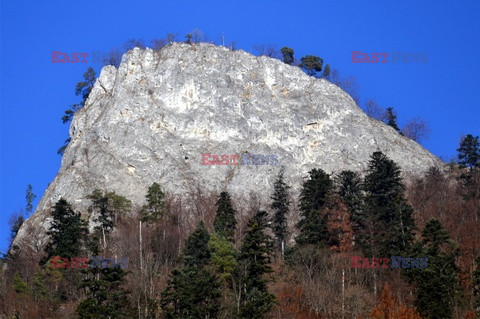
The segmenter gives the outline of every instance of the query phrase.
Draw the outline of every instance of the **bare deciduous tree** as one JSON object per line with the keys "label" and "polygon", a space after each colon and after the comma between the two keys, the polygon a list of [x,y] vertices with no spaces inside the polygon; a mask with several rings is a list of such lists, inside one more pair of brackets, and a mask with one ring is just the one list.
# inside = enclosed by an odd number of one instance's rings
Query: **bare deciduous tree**
{"label": "bare deciduous tree", "polygon": [[129,39],[125,42],[124,47],[125,51],[128,51],[136,47],[140,48],[141,49],[145,49],[145,43],[143,39],[142,39],[133,38]]}
{"label": "bare deciduous tree", "polygon": [[111,65],[117,67],[117,69],[120,64],[122,59],[122,56],[124,52],[120,51],[118,48],[112,50],[106,55],[103,56],[103,58],[102,62],[104,66],[109,65]]}
{"label": "bare deciduous tree", "polygon": [[358,105],[360,100],[359,96],[358,91],[360,88],[360,86],[354,76],[350,76],[342,77],[338,71],[334,69],[332,69],[330,75],[330,82],[331,82],[338,86],[351,96],[354,101]]}
{"label": "bare deciduous tree", "polygon": [[253,47],[258,56],[265,56],[273,58],[280,58],[280,53],[276,45],[270,45],[261,44],[257,45],[254,45]]}
{"label": "bare deciduous tree", "polygon": [[192,41],[195,43],[208,42],[209,40],[208,35],[199,29],[194,29],[191,33],[192,37]]}
{"label": "bare deciduous tree", "polygon": [[232,51],[236,51],[237,49],[237,45],[235,40],[231,42],[227,47]]}
{"label": "bare deciduous tree", "polygon": [[364,104],[363,108],[366,114],[370,117],[378,120],[384,122],[387,120],[387,115],[385,109],[378,105],[376,101],[372,99],[368,99]]}
{"label": "bare deciduous tree", "polygon": [[159,51],[168,44],[168,40],[166,38],[163,38],[159,39],[153,39],[152,42],[152,46],[153,50],[158,51]]}
{"label": "bare deciduous tree", "polygon": [[418,117],[416,117],[412,119],[403,127],[401,131],[403,135],[419,143],[426,140],[429,136],[431,131],[427,123],[422,119]]}

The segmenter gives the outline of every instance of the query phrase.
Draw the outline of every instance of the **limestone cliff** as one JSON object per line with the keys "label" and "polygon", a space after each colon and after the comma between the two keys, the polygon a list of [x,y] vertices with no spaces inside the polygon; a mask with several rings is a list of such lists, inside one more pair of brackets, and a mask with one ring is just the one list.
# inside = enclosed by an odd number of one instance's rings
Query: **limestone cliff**
{"label": "limestone cliff", "polygon": [[[77,111],[70,128],[71,142],[64,154],[60,171],[43,196],[34,214],[26,223],[42,233],[47,225],[49,209],[60,197],[64,197],[81,211],[89,203],[85,196],[97,188],[114,191],[139,204],[143,202],[147,187],[156,180],[169,194],[187,194],[199,186],[202,190],[216,192],[227,189],[234,198],[241,200],[250,192],[256,192],[267,204],[275,178],[281,166],[285,167],[287,181],[292,187],[293,195],[298,194],[302,179],[311,168],[321,168],[330,173],[347,169],[363,171],[372,153],[377,150],[382,151],[399,164],[404,172],[414,174],[427,170],[430,166],[441,166],[442,162],[418,144],[400,135],[392,128],[367,116],[344,91],[327,81],[308,76],[298,68],[267,57],[256,57],[243,51],[234,51],[213,45],[174,43],[159,51],[135,49],[125,54],[118,69],[112,66],[104,67],[83,109]],[[266,155],[277,155],[278,165],[202,165],[201,153],[234,155],[244,152]],[[27,235],[25,224],[20,231],[17,240]]]}

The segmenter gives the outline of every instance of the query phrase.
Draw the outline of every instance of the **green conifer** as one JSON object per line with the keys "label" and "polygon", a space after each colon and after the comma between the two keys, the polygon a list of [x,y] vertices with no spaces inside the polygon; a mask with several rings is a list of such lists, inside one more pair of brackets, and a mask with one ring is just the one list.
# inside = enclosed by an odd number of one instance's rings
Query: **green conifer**
{"label": "green conifer", "polygon": [[327,216],[325,212],[324,207],[327,202],[329,193],[332,188],[332,181],[329,175],[321,169],[312,169],[309,173],[310,177],[309,180],[305,181],[300,195],[300,210],[301,220],[298,222],[297,227],[300,231],[300,233],[296,239],[297,244],[302,245],[310,244],[317,245],[322,245],[327,237]]}
{"label": "green conifer", "polygon": [[459,252],[456,244],[450,240],[449,235],[438,220],[432,218],[425,226],[422,232],[422,242],[416,244],[413,250],[417,258],[428,258],[426,268],[417,268],[405,269],[408,277],[412,280],[416,287],[415,292],[416,299],[415,304],[423,318],[434,319],[452,318],[455,297],[458,292],[458,270],[455,263],[456,258]]}
{"label": "green conifer", "polygon": [[86,223],[81,218],[80,214],[74,212],[70,204],[65,199],[61,198],[55,205],[51,214],[53,219],[47,234],[51,236],[45,250],[47,255],[43,262],[44,263],[53,256],[59,256],[62,258],[67,258],[78,257],[82,251],[87,232]]}
{"label": "green conifer", "polygon": [[400,129],[397,124],[396,121],[397,116],[396,115],[394,112],[392,107],[388,107],[386,110],[387,124],[388,125],[392,127],[398,132],[400,133]]}
{"label": "green conifer", "polygon": [[307,55],[306,56],[301,58],[301,62],[299,65],[299,67],[305,70],[307,74],[311,76],[315,76],[320,72],[322,71],[323,63],[323,59],[317,56]]}
{"label": "green conifer", "polygon": [[288,235],[287,224],[287,217],[289,213],[289,206],[290,204],[288,190],[290,188],[284,181],[284,174],[283,169],[279,174],[274,184],[274,192],[271,198],[272,202],[271,207],[274,212],[273,221],[273,231],[276,237],[277,241],[277,246],[279,250],[283,253],[285,247],[285,243]]}
{"label": "green conifer", "polygon": [[147,201],[147,205],[143,209],[141,213],[141,220],[145,222],[152,222],[157,220],[165,214],[165,195],[161,188],[161,187],[158,183],[154,182],[149,188],[146,197]]}
{"label": "green conifer", "polygon": [[458,155],[458,164],[462,167],[472,169],[480,167],[480,145],[479,136],[475,137],[469,134],[462,139],[459,148],[457,149]]}
{"label": "green conifer", "polygon": [[85,272],[85,278],[80,286],[86,290],[86,298],[79,303],[76,309],[79,319],[109,318],[130,319],[135,317],[135,312],[130,300],[130,291],[124,288],[126,282],[125,278],[129,273],[117,265],[113,267],[100,267],[91,265]]}
{"label": "green conifer", "polygon": [[212,271],[210,265],[210,259],[211,253],[208,247],[210,237],[203,222],[200,222],[199,227],[188,237],[184,252],[183,264],[182,268],[174,270],[171,275],[166,288],[162,293],[161,305],[167,319],[197,318],[215,318],[220,310],[220,305],[219,300],[221,295],[219,278]]}
{"label": "green conifer", "polygon": [[218,200],[216,204],[217,210],[216,216],[214,222],[215,232],[221,236],[223,236],[228,240],[232,242],[234,241],[235,230],[236,226],[236,212],[232,205],[230,196],[228,192],[221,192]]}
{"label": "green conifer", "polygon": [[293,65],[294,61],[294,50],[290,48],[286,47],[281,48],[281,50],[283,57],[283,62],[290,65]]}
{"label": "green conifer", "polygon": [[235,275],[237,279],[236,281],[242,283],[240,290],[244,291],[240,296],[239,318],[243,318],[248,319],[255,318],[259,319],[266,318],[266,314],[274,307],[275,296],[268,292],[266,275],[274,270],[269,266],[272,246],[271,238],[265,232],[267,225],[267,215],[265,211],[258,211],[249,221],[247,225],[247,231],[242,243],[238,259],[238,264]]}
{"label": "green conifer", "polygon": [[405,187],[400,176],[401,172],[397,164],[386,156],[381,152],[374,152],[369,163],[369,167],[364,182],[365,198],[364,217],[374,233],[366,233],[362,240],[361,245],[365,253],[374,255],[378,254],[390,256],[396,254],[400,254],[407,251],[413,239],[413,231],[415,227],[413,216],[413,210],[407,202],[404,193]]}

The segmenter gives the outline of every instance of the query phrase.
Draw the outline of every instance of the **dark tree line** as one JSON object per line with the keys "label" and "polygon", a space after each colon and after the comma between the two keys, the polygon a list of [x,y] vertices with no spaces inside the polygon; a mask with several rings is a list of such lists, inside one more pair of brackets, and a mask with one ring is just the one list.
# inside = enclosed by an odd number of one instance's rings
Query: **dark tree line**
{"label": "dark tree line", "polygon": [[[51,258],[57,256],[67,259],[87,255],[106,255],[115,250],[115,232],[124,217],[132,211],[132,202],[114,192],[95,190],[87,197],[91,202],[87,215],[94,224],[89,232],[87,228],[87,221],[62,197],[51,210],[50,238],[38,269],[27,284],[23,275],[14,272],[11,282],[12,290],[19,299],[31,296],[39,303],[75,300],[77,315],[81,318],[106,318],[113,315],[117,318],[130,318],[142,313],[147,317],[163,316],[167,318],[266,318],[285,300],[282,294],[271,290],[275,285],[273,267],[276,259],[284,268],[280,272],[291,271],[304,286],[303,305],[307,305],[318,315],[325,311],[315,298],[320,280],[328,280],[328,269],[336,269],[324,264],[335,262],[331,257],[337,251],[360,253],[363,257],[396,256],[416,258],[428,258],[428,267],[424,269],[414,268],[402,269],[400,273],[404,281],[412,285],[415,309],[424,318],[451,318],[463,295],[458,264],[459,250],[455,242],[438,219],[428,219],[419,230],[413,218],[413,209],[406,197],[406,189],[398,165],[381,152],[373,152],[364,175],[350,171],[343,171],[333,176],[318,168],[310,170],[302,185],[298,202],[300,218],[295,237],[287,222],[290,218],[292,201],[284,170],[280,171],[273,186],[269,213],[259,209],[250,215],[240,237],[236,236],[240,213],[234,206],[228,192],[221,192],[212,205],[216,210],[214,217],[208,224],[201,221],[186,240],[178,263],[173,261],[168,269],[170,275],[162,289],[160,299],[154,299],[143,287],[139,298],[132,294],[131,271],[119,268],[52,269]],[[178,224],[178,217],[170,214],[171,207],[159,183],[153,183],[147,190],[144,206],[137,211],[137,220],[144,231],[146,243],[160,246],[142,247],[140,236],[140,256],[133,264],[140,262],[140,285],[151,285],[153,280],[148,278],[157,259],[169,258],[165,248],[169,241],[164,222],[171,218],[170,228]],[[458,149],[459,167],[458,180],[467,202],[480,199],[475,190],[479,167],[479,138],[468,134],[461,142]],[[375,269],[365,269],[374,275],[363,284],[374,291],[394,275],[374,273]],[[472,269],[472,306],[480,304],[478,265]],[[26,193],[27,206],[31,207],[34,196],[30,186]],[[441,173],[433,169],[426,175],[433,178]],[[148,239],[149,234],[158,235],[159,243]],[[294,288],[295,282],[284,281]],[[292,289],[288,298],[293,303]],[[146,255],[153,248],[155,255]],[[9,260],[16,260],[14,251]],[[138,240],[129,240],[138,246]],[[53,291],[44,287],[53,285]],[[70,288],[77,287],[77,294]]]}

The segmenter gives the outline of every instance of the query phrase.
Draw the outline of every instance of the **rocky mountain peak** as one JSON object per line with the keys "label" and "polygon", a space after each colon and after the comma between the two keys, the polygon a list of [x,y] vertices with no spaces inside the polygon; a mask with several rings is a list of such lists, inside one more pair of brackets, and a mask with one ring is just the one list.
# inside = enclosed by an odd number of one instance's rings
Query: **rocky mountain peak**
{"label": "rocky mountain peak", "polygon": [[[207,192],[219,192],[226,189],[237,201],[248,200],[248,194],[255,193],[268,205],[277,173],[284,167],[286,180],[292,187],[293,196],[298,194],[302,180],[311,168],[321,168],[331,174],[347,169],[364,172],[372,152],[379,150],[398,163],[405,174],[416,174],[443,163],[417,143],[400,135],[392,128],[367,116],[343,90],[326,80],[310,77],[299,68],[265,56],[257,57],[240,50],[236,51],[206,43],[197,44],[173,43],[159,51],[134,49],[125,54],[118,69],[112,66],[104,67],[84,107],[76,113],[70,128],[71,141],[64,154],[60,171],[43,196],[34,215],[26,222],[42,232],[47,227],[50,208],[60,197],[64,197],[80,211],[84,211],[89,202],[85,197],[96,188],[114,191],[139,204],[143,203],[148,186],[157,181],[169,194],[192,194],[198,189]],[[228,155],[228,165],[202,165],[202,153],[210,153],[209,161],[215,161],[214,155]],[[242,157],[242,153],[254,155],[258,165],[234,165],[231,158]],[[26,235],[24,224],[16,240]]]}

